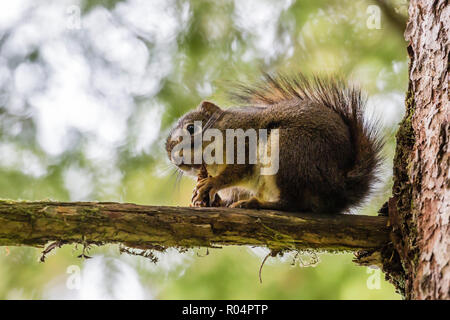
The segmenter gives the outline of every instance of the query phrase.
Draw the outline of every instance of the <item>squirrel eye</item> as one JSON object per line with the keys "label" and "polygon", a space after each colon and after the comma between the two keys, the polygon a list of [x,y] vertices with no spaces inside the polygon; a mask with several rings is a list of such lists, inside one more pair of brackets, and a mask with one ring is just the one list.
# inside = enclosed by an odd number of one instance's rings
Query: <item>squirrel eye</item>
{"label": "squirrel eye", "polygon": [[187,125],[186,129],[191,135],[194,134],[195,129],[193,124],[188,124],[190,125]]}

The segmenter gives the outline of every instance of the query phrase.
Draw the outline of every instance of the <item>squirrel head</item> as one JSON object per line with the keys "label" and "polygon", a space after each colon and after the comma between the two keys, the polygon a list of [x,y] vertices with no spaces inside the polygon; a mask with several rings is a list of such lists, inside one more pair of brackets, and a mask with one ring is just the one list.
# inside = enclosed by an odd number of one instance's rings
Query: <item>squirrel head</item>
{"label": "squirrel head", "polygon": [[[176,165],[186,173],[191,175],[196,176],[202,167],[202,163],[196,163],[194,156],[194,140],[196,136],[200,135],[200,142],[203,133],[202,131],[213,124],[223,113],[223,111],[220,107],[209,101],[203,101],[196,109],[189,112],[180,118],[172,129],[166,141],[166,150],[170,161]],[[176,151],[180,156],[183,156],[183,145],[187,143],[190,145],[186,146],[191,150],[191,158],[189,162],[184,160],[181,162],[173,157]],[[203,142],[201,146],[203,149]]]}

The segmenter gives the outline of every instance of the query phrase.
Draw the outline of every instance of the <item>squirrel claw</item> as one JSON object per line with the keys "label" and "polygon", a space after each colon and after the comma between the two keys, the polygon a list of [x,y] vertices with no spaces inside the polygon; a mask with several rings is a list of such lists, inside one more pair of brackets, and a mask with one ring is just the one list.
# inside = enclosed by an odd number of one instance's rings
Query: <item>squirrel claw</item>
{"label": "squirrel claw", "polygon": [[191,201],[193,203],[195,198],[198,196],[199,192],[200,189],[208,182],[208,178],[204,178],[200,180],[199,180],[193,191]]}
{"label": "squirrel claw", "polygon": [[193,207],[207,207],[207,204],[203,201],[195,201],[194,203],[189,206]]}
{"label": "squirrel claw", "polygon": [[213,180],[207,178],[200,181],[199,182],[195,188],[193,192],[192,202],[194,206],[199,207],[206,207],[210,205],[210,203],[214,203],[215,201],[217,191],[214,187],[214,185]]}

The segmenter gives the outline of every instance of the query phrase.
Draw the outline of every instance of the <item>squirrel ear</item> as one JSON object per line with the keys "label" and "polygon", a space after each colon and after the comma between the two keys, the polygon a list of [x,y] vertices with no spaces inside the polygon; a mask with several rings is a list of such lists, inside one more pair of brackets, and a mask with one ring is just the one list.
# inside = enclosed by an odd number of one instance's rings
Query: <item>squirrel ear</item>
{"label": "squirrel ear", "polygon": [[199,107],[200,111],[201,111],[211,116],[213,114],[217,112],[221,112],[222,111],[220,107],[211,102],[207,101],[203,101],[200,105]]}

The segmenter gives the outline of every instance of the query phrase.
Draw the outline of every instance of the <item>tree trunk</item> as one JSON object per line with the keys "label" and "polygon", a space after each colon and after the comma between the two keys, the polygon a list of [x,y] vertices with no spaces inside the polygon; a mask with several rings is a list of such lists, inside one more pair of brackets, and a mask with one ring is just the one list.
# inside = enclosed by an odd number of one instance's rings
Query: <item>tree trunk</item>
{"label": "tree trunk", "polygon": [[406,113],[397,135],[397,148],[394,164],[394,179],[393,196],[389,202],[389,216],[393,231],[392,238],[403,267],[404,281],[397,279],[397,285],[401,286],[407,299],[450,299],[450,226],[449,221],[450,213],[449,206],[450,200],[449,185],[449,112],[448,81],[450,9],[446,0],[433,1],[429,0],[411,0],[409,6],[409,19],[405,33],[410,61],[409,70],[409,85],[406,102]]}

